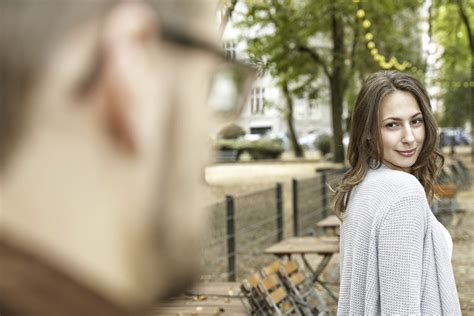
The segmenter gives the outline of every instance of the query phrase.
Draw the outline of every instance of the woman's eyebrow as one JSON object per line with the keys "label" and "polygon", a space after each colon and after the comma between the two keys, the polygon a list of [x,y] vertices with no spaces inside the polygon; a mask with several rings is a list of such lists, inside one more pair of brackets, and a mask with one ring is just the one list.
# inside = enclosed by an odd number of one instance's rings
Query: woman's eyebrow
{"label": "woman's eyebrow", "polygon": [[[393,117],[389,117],[382,120],[384,121],[389,120],[402,121],[402,119],[401,118]],[[411,119],[423,113],[419,112],[411,116]]]}

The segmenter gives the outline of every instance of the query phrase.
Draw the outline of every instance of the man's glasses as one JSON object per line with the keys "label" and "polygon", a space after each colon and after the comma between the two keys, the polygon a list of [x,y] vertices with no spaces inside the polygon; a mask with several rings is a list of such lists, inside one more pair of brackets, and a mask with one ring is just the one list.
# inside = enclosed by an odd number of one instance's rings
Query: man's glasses
{"label": "man's glasses", "polygon": [[257,74],[256,69],[245,64],[231,60],[225,56],[223,51],[211,43],[180,31],[178,29],[161,25],[161,34],[163,39],[178,45],[192,48],[196,48],[204,50],[212,54],[222,60],[213,76],[209,93],[209,105],[218,116],[225,120],[236,119],[241,113],[249,95]]}

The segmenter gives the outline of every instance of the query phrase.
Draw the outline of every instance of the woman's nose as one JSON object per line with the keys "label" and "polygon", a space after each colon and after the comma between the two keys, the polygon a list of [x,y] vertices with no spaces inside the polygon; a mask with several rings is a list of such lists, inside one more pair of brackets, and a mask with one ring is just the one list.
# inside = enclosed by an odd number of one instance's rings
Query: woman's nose
{"label": "woman's nose", "polygon": [[413,131],[411,127],[406,127],[404,130],[404,134],[401,141],[405,144],[412,144],[415,140],[414,134]]}

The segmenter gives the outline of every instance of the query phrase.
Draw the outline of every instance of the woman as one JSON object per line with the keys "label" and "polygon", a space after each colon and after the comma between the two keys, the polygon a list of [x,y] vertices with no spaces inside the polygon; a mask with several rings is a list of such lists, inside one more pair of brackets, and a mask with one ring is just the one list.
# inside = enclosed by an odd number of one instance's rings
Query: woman
{"label": "woman", "polygon": [[382,71],[374,74],[367,79],[360,91],[353,111],[348,152],[348,159],[351,167],[336,190],[333,209],[341,218],[341,281],[338,315],[390,315],[394,314],[427,315],[457,315],[461,314],[451,263],[452,240],[447,231],[437,220],[430,210],[428,201],[433,198],[433,183],[445,159],[437,149],[437,127],[426,90],[418,80],[409,75],[394,71]]}

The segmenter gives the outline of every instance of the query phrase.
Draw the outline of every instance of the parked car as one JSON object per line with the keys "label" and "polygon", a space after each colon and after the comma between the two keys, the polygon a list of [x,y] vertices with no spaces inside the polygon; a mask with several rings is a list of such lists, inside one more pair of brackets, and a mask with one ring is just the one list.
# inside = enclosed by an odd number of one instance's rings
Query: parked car
{"label": "parked car", "polygon": [[268,132],[263,134],[259,133],[248,133],[240,137],[239,139],[251,141],[259,140],[263,139],[272,140],[277,140],[281,141],[285,150],[288,150],[290,147],[290,142],[289,137],[286,133],[282,132],[276,133],[270,132]]}
{"label": "parked car", "polygon": [[322,133],[322,132],[314,130],[298,138],[298,141],[301,146],[305,149],[310,150],[316,150],[315,143],[316,141]]}
{"label": "parked car", "polygon": [[462,128],[444,127],[446,128],[440,128],[439,131],[440,141],[440,145],[441,147],[446,146],[453,145],[451,144],[458,145],[469,145],[471,142],[471,136],[467,131]]}

